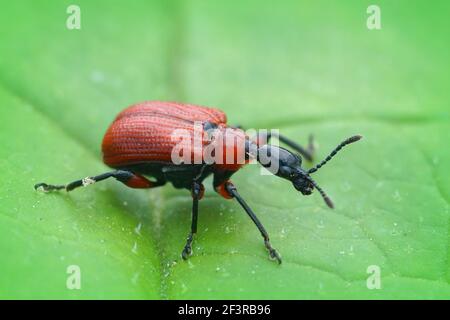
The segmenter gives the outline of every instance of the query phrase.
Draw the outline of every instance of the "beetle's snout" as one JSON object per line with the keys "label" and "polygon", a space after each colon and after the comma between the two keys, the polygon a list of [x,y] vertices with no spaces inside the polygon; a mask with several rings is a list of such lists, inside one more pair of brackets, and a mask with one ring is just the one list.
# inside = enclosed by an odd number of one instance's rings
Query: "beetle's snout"
{"label": "beetle's snout", "polygon": [[308,195],[312,194],[314,187],[314,185],[309,181],[303,178],[300,178],[293,181],[293,184],[296,190],[300,191],[303,195]]}

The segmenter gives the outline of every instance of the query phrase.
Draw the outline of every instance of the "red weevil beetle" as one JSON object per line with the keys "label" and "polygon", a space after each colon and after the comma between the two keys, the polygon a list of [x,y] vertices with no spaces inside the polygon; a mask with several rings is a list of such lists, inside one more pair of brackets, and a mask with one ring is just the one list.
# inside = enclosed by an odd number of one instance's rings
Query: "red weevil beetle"
{"label": "red weevil beetle", "polygon": [[[185,259],[192,254],[192,246],[193,238],[197,231],[198,203],[204,194],[203,180],[213,174],[213,188],[223,197],[227,199],[235,198],[255,224],[263,237],[265,246],[271,258],[281,263],[281,257],[271,245],[267,231],[232,183],[229,178],[244,165],[233,161],[224,163],[175,164],[170,156],[176,143],[170,135],[177,129],[193,130],[194,122],[201,122],[204,133],[213,128],[220,131],[227,131],[236,138],[244,141],[246,157],[250,155],[253,149],[256,160],[264,166],[268,164],[260,159],[263,154],[272,163],[276,162],[278,170],[273,173],[277,176],[291,181],[294,187],[304,195],[310,195],[316,188],[329,207],[333,208],[332,201],[310,176],[331,159],[341,148],[363,138],[359,135],[352,136],[341,143],[321,162],[309,170],[303,169],[301,156],[286,149],[278,146],[267,144],[272,134],[268,133],[254,141],[246,136],[242,129],[227,125],[226,115],[218,109],[194,105],[170,102],[150,101],[133,105],[119,113],[105,134],[102,144],[103,160],[105,164],[114,169],[114,171],[74,181],[65,185],[52,185],[41,183],[35,185],[35,190],[50,191],[64,189],[68,191],[113,177],[131,188],[156,188],[170,181],[175,188],[184,188],[190,190],[193,200],[191,229],[182,253],[182,258]],[[310,161],[312,160],[312,146],[311,139],[309,148],[304,148],[286,137],[278,135],[278,139]],[[236,145],[223,145],[225,152],[229,147],[235,152]],[[211,143],[210,139],[201,143]],[[154,179],[149,181],[148,176]]]}

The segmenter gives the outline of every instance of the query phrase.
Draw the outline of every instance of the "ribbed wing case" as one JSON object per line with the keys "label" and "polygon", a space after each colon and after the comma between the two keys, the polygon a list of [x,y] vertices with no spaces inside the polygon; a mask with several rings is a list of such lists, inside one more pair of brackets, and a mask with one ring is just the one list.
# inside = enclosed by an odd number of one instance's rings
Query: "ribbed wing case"
{"label": "ribbed wing case", "polygon": [[194,122],[210,122],[220,125],[225,125],[227,120],[225,115],[222,111],[212,108],[194,105],[170,102],[150,101],[130,106],[119,114],[108,129],[102,142],[103,162],[109,166],[115,168],[138,163],[155,161],[162,162],[171,162],[171,155],[173,147],[179,142],[171,138],[174,132],[178,132],[177,137],[182,140],[184,132],[191,134],[187,139],[193,136]]}

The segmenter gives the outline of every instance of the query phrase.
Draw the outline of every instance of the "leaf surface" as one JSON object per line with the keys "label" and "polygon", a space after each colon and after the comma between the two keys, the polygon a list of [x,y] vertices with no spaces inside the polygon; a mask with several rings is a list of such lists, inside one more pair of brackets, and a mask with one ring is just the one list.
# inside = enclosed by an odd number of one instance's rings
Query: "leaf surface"
{"label": "leaf surface", "polygon": [[[68,1],[19,1],[4,4],[0,13],[0,168],[3,174],[0,189],[0,244],[1,258],[0,296],[4,298],[279,298],[450,298],[448,181],[450,157],[448,145],[450,95],[447,88],[449,83],[448,3],[419,1],[413,6],[406,1],[378,1],[382,11],[382,30],[370,31],[365,27],[367,2],[351,1],[344,3],[288,1],[275,5],[258,1],[226,2],[133,1],[122,7],[118,1],[80,1],[82,30],[66,30]],[[132,190],[112,180],[69,193],[40,194],[32,190],[36,182],[63,183],[109,170],[101,163],[100,142],[106,127],[123,107],[144,100],[174,100],[219,107],[228,113],[229,122],[251,128],[275,128],[304,145],[312,132],[319,145],[317,160],[324,158],[340,140],[359,132],[365,140],[349,147],[315,175],[315,179],[335,200],[336,210],[327,209],[317,194],[304,198],[284,180],[261,174],[259,168],[251,164],[232,177],[235,184],[269,231],[272,243],[284,257],[281,267],[269,260],[258,231],[236,202],[223,200],[213,192],[210,178],[206,182],[207,194],[200,204],[199,231],[194,244],[194,254],[187,263],[179,258],[190,224],[190,193],[168,186],[153,190]],[[82,290],[67,290],[67,269],[71,265],[80,265]],[[369,290],[366,283],[369,265],[381,267],[381,290]]]}

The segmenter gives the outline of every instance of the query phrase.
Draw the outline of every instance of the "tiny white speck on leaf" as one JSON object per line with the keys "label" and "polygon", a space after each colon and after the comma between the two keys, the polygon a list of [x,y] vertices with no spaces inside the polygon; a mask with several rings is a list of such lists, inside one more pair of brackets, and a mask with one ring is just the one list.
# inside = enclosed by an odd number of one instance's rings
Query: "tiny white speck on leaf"
{"label": "tiny white speck on leaf", "polygon": [[142,224],[140,221],[139,223],[134,230],[136,234],[141,235],[141,231],[140,233],[141,230]]}
{"label": "tiny white speck on leaf", "polygon": [[137,242],[134,242],[133,249],[132,247],[132,252],[135,254],[137,254],[138,251],[137,246]]}

